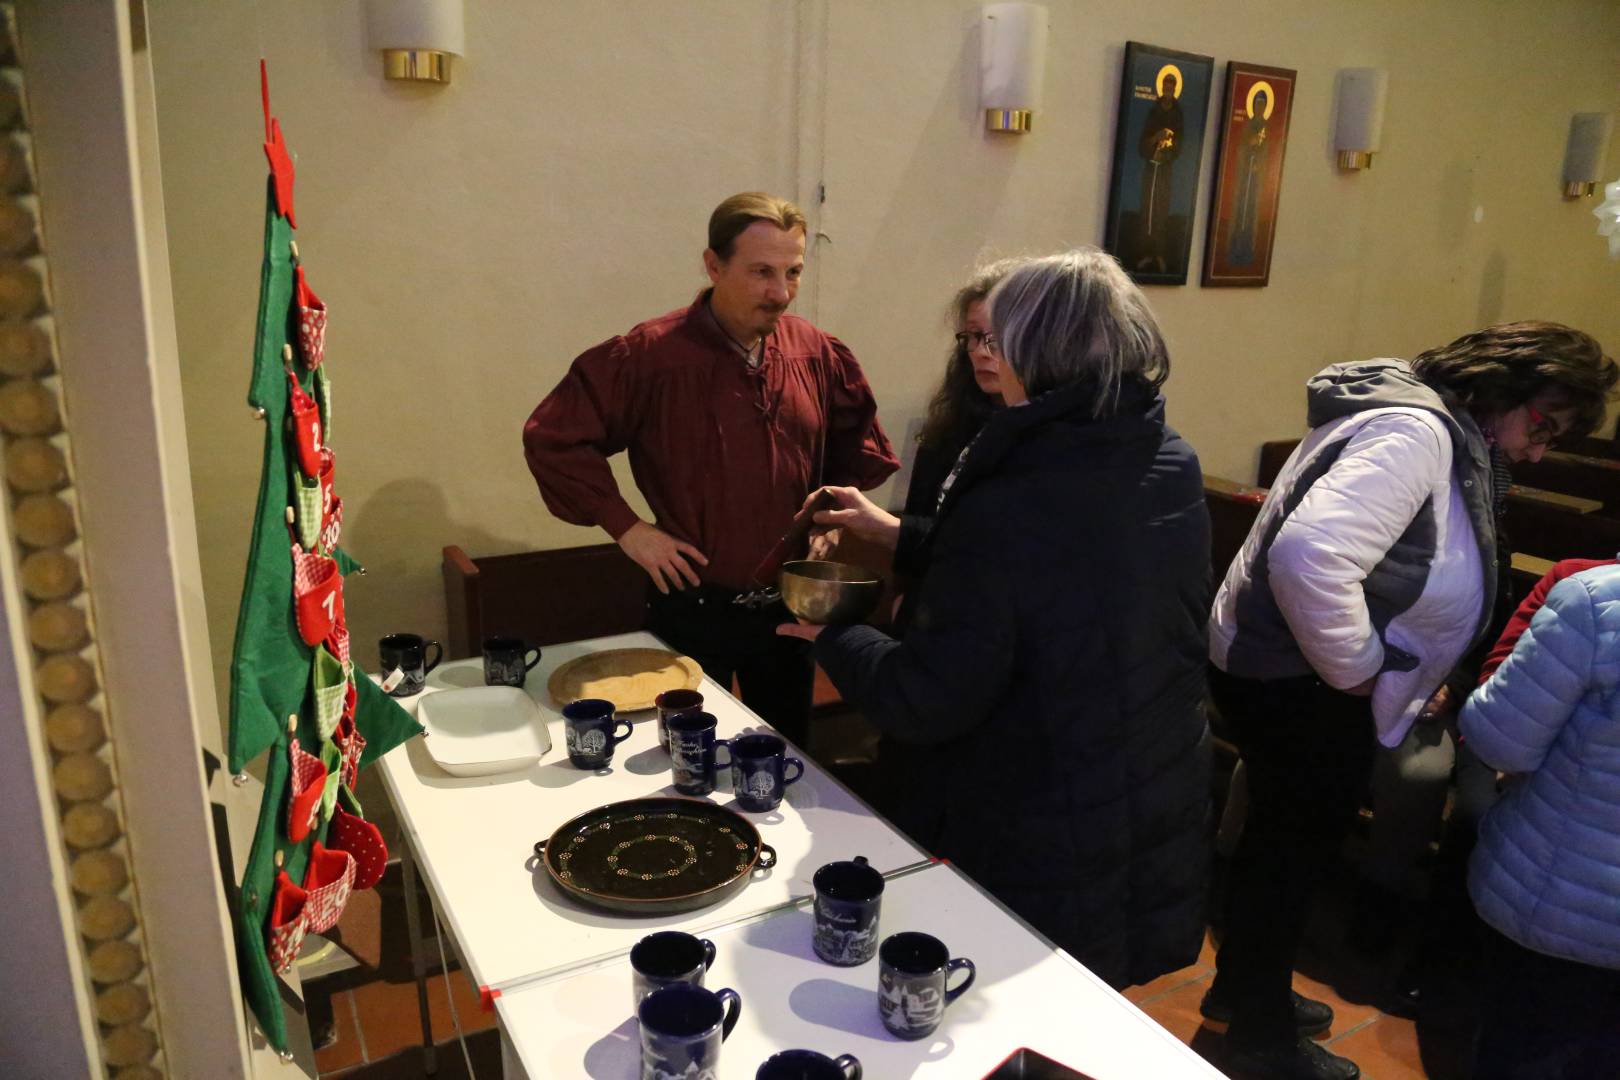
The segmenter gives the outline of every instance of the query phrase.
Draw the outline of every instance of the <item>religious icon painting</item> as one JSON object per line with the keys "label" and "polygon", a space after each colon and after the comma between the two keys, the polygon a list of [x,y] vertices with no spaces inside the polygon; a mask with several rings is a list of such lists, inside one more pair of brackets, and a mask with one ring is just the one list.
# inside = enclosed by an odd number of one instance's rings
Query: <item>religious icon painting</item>
{"label": "religious icon painting", "polygon": [[1186,284],[1200,165],[1212,80],[1213,58],[1129,41],[1125,47],[1104,245],[1138,284]]}
{"label": "religious icon painting", "polygon": [[1202,279],[1203,286],[1264,286],[1268,283],[1296,71],[1229,61],[1228,65],[1220,137]]}

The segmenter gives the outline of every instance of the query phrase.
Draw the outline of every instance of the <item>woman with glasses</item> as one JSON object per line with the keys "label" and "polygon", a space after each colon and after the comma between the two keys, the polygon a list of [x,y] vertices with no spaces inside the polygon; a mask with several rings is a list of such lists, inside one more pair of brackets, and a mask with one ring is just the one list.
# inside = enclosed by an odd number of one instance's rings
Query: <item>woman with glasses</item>
{"label": "woman with glasses", "polygon": [[1228,1066],[1245,1076],[1346,1080],[1360,1075],[1356,1066],[1303,1036],[1331,1027],[1331,1009],[1291,992],[1291,970],[1315,885],[1334,858],[1366,787],[1378,745],[1400,747],[1421,715],[1442,712],[1447,692],[1461,702],[1479,666],[1464,659],[1490,639],[1496,605],[1507,583],[1496,532],[1513,462],[1538,459],[1553,440],[1584,436],[1597,427],[1620,371],[1591,336],[1554,323],[1523,322],[1489,327],[1414,358],[1333,365],[1308,381],[1308,433],[1280,474],[1217,595],[1210,623],[1211,693],[1243,755],[1250,799],[1244,831],[1231,867],[1226,929],[1204,1015],[1230,1021]]}
{"label": "woman with glasses", "polygon": [[952,860],[1009,907],[1115,987],[1144,982],[1195,960],[1202,940],[1211,757],[1203,711],[1210,530],[1197,457],[1166,423],[1160,387],[1169,374],[1168,350],[1142,292],[1107,253],[1086,248],[1018,264],[987,300],[999,349],[999,390],[1008,405],[992,415],[947,477],[903,636],[897,639],[869,626],[782,626],[778,632],[815,640],[815,656],[847,701],[907,754],[894,819],[929,852]]}
{"label": "woman with glasses", "polygon": [[963,453],[993,413],[1004,406],[996,338],[992,330],[987,303],[990,292],[1016,264],[1018,260],[1002,260],[982,266],[956,294],[950,308],[956,331],[943,378],[931,400],[918,444],[902,513],[898,517],[882,510],[854,489],[831,489],[838,508],[822,512],[817,519],[822,527],[812,554],[820,558],[830,555],[834,543],[818,539],[827,530],[842,528],[868,542],[893,550],[893,567],[901,577],[901,588],[922,573],[928,538],[946,484]]}

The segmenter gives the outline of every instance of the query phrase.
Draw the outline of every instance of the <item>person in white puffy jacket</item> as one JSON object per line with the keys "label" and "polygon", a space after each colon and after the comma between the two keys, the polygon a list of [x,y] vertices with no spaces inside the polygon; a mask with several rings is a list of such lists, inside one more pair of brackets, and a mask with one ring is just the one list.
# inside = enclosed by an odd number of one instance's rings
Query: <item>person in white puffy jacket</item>
{"label": "person in white puffy jacket", "polygon": [[1308,381],[1308,434],[1284,466],[1217,595],[1210,622],[1212,695],[1239,747],[1248,777],[1251,808],[1232,866],[1225,935],[1203,1013],[1229,1021],[1228,1064],[1239,1076],[1354,1080],[1360,1069],[1304,1036],[1330,1028],[1331,1009],[1291,992],[1291,971],[1315,886],[1336,853],[1366,787],[1377,744],[1397,746],[1433,696],[1486,632],[1498,584],[1495,514],[1506,492],[1508,462],[1538,459],[1552,441],[1594,431],[1620,371],[1591,336],[1556,323],[1524,322],[1488,327],[1407,361],[1388,359],[1330,366]]}

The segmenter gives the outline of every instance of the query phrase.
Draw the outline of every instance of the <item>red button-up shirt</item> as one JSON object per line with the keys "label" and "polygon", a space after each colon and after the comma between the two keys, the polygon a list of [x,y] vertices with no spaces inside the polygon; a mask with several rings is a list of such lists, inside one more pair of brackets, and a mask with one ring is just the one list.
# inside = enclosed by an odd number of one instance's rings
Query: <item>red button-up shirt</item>
{"label": "red button-up shirt", "polygon": [[856,359],[844,344],[795,315],[783,315],[765,342],[761,363],[752,368],[708,313],[706,292],[693,305],[640,325],[579,355],[560,384],[537,406],[523,429],[526,459],[548,509],[568,523],[600,526],[617,540],[638,518],[618,490],[606,458],[627,449],[633,474],[662,530],[697,547],[709,560],[708,568],[694,567],[705,583],[736,589],[752,588],[751,573],[786,530],[807,494],[823,483],[873,488],[898,469],[898,460],[876,417],[875,400]]}

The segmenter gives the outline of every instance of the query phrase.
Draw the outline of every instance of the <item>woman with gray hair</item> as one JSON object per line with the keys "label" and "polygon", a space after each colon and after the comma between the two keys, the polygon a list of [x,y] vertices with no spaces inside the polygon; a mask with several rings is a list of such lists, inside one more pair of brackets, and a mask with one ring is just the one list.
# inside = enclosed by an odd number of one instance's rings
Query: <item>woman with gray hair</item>
{"label": "woman with gray hair", "polygon": [[[816,657],[846,699],[909,756],[897,822],[932,853],[949,859],[1114,987],[1144,982],[1194,961],[1201,945],[1210,760],[1202,706],[1209,584],[1209,527],[1198,462],[1192,448],[1166,425],[1160,387],[1170,371],[1167,350],[1142,294],[1109,255],[1087,248],[1022,263],[990,295],[990,309],[1006,408],[994,414],[961,457],[943,493],[906,635],[898,641],[869,626],[782,626],[779,632],[814,640]],[[817,518],[867,536],[882,512],[837,488],[842,508]]]}

